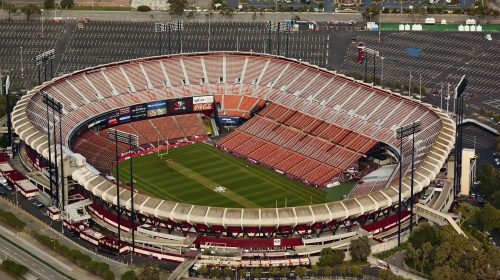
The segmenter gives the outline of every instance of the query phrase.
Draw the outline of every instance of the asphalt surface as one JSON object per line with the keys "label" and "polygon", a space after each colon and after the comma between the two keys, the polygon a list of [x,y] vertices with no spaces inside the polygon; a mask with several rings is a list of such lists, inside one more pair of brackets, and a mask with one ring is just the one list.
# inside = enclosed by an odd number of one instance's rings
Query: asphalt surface
{"label": "asphalt surface", "polygon": [[[7,230],[2,226],[0,226],[0,251],[7,255],[11,259],[28,267],[31,273],[40,279],[55,280],[65,280],[70,278],[61,274],[36,258],[35,258],[26,252],[30,252],[42,256],[40,249],[28,246],[22,242],[11,232]],[[59,267],[63,272],[65,269],[61,265],[56,262],[54,262],[49,258],[44,258],[45,262],[50,262],[52,266]],[[27,251],[24,251],[12,244],[20,246]],[[11,241],[10,243],[3,238],[5,238]]]}

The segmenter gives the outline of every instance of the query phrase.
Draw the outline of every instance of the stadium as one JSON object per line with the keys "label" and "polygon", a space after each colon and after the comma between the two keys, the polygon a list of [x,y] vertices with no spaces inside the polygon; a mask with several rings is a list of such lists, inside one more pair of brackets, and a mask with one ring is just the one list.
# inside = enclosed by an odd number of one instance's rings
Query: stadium
{"label": "stadium", "polygon": [[[298,60],[264,54],[240,52],[211,52],[170,55],[123,61],[85,69],[58,77],[35,88],[22,97],[12,112],[12,127],[24,143],[31,162],[40,169],[55,165],[67,187],[57,191],[57,199],[65,206],[64,221],[66,228],[79,233],[92,243],[124,254],[132,249],[128,234],[136,232],[134,253],[179,262],[189,256],[190,248],[209,248],[221,257],[215,259],[208,256],[201,260],[206,264],[250,267],[306,264],[326,246],[343,246],[358,234],[370,234],[380,243],[395,233],[399,196],[400,168],[403,219],[409,218],[407,207],[411,192],[412,140],[415,144],[414,194],[418,194],[434,180],[446,161],[455,141],[455,123],[447,114],[425,103]],[[97,237],[85,234],[88,212],[93,219],[115,231],[119,221],[124,237],[119,243],[113,235]],[[419,121],[422,129],[414,136],[401,141],[395,137],[397,128]],[[63,105],[60,115],[51,113],[44,101],[44,93]],[[133,137],[136,145],[116,142],[109,137],[111,130]],[[48,141],[47,132],[51,132],[58,143]],[[119,190],[115,178],[117,169],[120,174]],[[121,209],[121,217],[117,217],[117,204]]]}

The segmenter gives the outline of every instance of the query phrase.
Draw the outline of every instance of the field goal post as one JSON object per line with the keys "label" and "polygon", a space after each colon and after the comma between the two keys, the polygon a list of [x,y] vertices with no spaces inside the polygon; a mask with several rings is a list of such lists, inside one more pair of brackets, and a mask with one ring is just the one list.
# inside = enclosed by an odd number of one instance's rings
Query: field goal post
{"label": "field goal post", "polygon": [[166,143],[167,143],[166,148],[166,152],[164,153],[160,153],[161,150],[160,145],[160,140],[158,140],[157,147],[157,155],[161,158],[159,159],[163,159],[164,154],[165,155],[168,155],[169,149],[169,145],[168,138],[167,136]]}

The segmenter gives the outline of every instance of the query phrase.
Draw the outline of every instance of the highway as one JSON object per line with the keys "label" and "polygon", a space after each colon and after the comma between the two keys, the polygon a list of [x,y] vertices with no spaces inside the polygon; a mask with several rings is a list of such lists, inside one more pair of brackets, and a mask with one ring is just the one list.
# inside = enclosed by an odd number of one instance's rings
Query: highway
{"label": "highway", "polygon": [[[42,258],[47,262],[50,262],[52,266],[57,267],[59,269],[63,269],[62,264],[57,261],[51,260],[50,256],[46,254],[38,254],[37,251],[41,252],[41,250],[33,247],[29,248],[26,244],[23,244],[15,234],[6,229],[2,226],[0,226],[0,251],[2,255],[7,256],[11,259],[26,266],[30,269],[30,273],[40,279],[55,280],[63,280],[72,279],[67,276],[63,275],[36,258],[26,252],[31,252]],[[15,244],[22,247],[27,251],[24,251],[12,244]]]}

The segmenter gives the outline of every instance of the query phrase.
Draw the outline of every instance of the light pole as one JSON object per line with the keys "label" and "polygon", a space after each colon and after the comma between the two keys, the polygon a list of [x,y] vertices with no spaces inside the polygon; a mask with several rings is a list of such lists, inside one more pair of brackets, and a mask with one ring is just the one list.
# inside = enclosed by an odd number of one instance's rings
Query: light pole
{"label": "light pole", "polygon": [[210,49],[210,44],[211,28],[211,13],[210,10],[208,15],[209,17],[208,35],[208,43],[207,50],[209,53]]}
{"label": "light pole", "polygon": [[383,89],[383,85],[384,71],[383,73],[384,69],[384,57],[382,56],[380,56],[381,62],[381,80],[380,85]]}
{"label": "light pole", "polygon": [[468,83],[468,80],[465,75],[464,75],[455,89],[454,100],[459,99],[455,109],[456,115],[456,141],[455,145],[454,180],[454,196],[457,196],[461,190],[462,161],[462,157],[463,139],[462,140],[463,132],[463,113],[464,105],[465,89]]}
{"label": "light pole", "polygon": [[[66,199],[65,184],[64,180],[67,178],[64,175],[63,149],[62,134],[62,119],[63,107],[62,103],[58,101],[45,92],[42,92],[43,101],[47,106],[47,116],[48,114],[48,108],[52,108],[52,121],[54,148],[54,161],[55,181],[55,185],[58,193],[57,198],[57,205],[60,209],[62,214],[64,210]],[[56,113],[58,114],[59,122],[59,147],[60,163],[58,168],[57,150],[56,123]],[[48,130],[49,144],[50,142],[50,129],[48,124]],[[49,146],[49,168],[50,166],[50,144]],[[50,167],[50,173],[52,173],[52,169]],[[59,199],[59,192],[61,195]],[[53,178],[52,174],[50,177]]]}
{"label": "light pole", "polygon": [[158,33],[159,37],[158,35],[159,54],[160,56],[162,52],[162,33],[166,31],[166,24],[164,23],[155,23],[154,30],[155,33]]}
{"label": "light pole", "polygon": [[41,33],[41,37],[44,38],[44,9],[40,9],[41,13],[41,27],[42,31]]}
{"label": "light pole", "polygon": [[286,36],[286,49],[285,56],[288,57],[289,53],[289,35],[291,31],[291,24],[289,23],[284,23],[283,26],[283,31],[285,32]]}
{"label": "light pole", "polygon": [[21,45],[20,50],[21,66],[21,78],[24,79],[24,73],[23,58],[23,48]]}
{"label": "light pole", "polygon": [[415,134],[421,130],[420,121],[418,121],[401,127],[396,130],[396,139],[400,139],[400,145],[399,182],[399,188],[398,217],[398,248],[401,244],[401,209],[402,205],[401,201],[402,191],[402,182],[403,148],[403,138],[407,137],[412,135],[412,145],[411,168],[411,176],[410,199],[410,234],[412,230],[413,216],[413,207],[414,185],[414,165],[415,143]]}
{"label": "light pole", "polygon": [[[117,142],[129,145],[130,167],[130,180],[131,202],[131,207],[130,205],[131,215],[130,214],[131,224],[132,248],[131,255],[131,264],[133,260],[133,255],[135,251],[135,222],[134,199],[134,190],[133,167],[133,148],[138,146],[138,136],[133,134],[118,130],[114,129],[108,129],[108,140],[115,140],[116,150],[117,148]],[[122,213],[119,207],[119,183],[117,178],[117,199],[118,213]],[[116,166],[118,171],[118,160]],[[115,150],[115,156],[117,156],[117,152]],[[119,231],[120,234],[120,228]]]}

